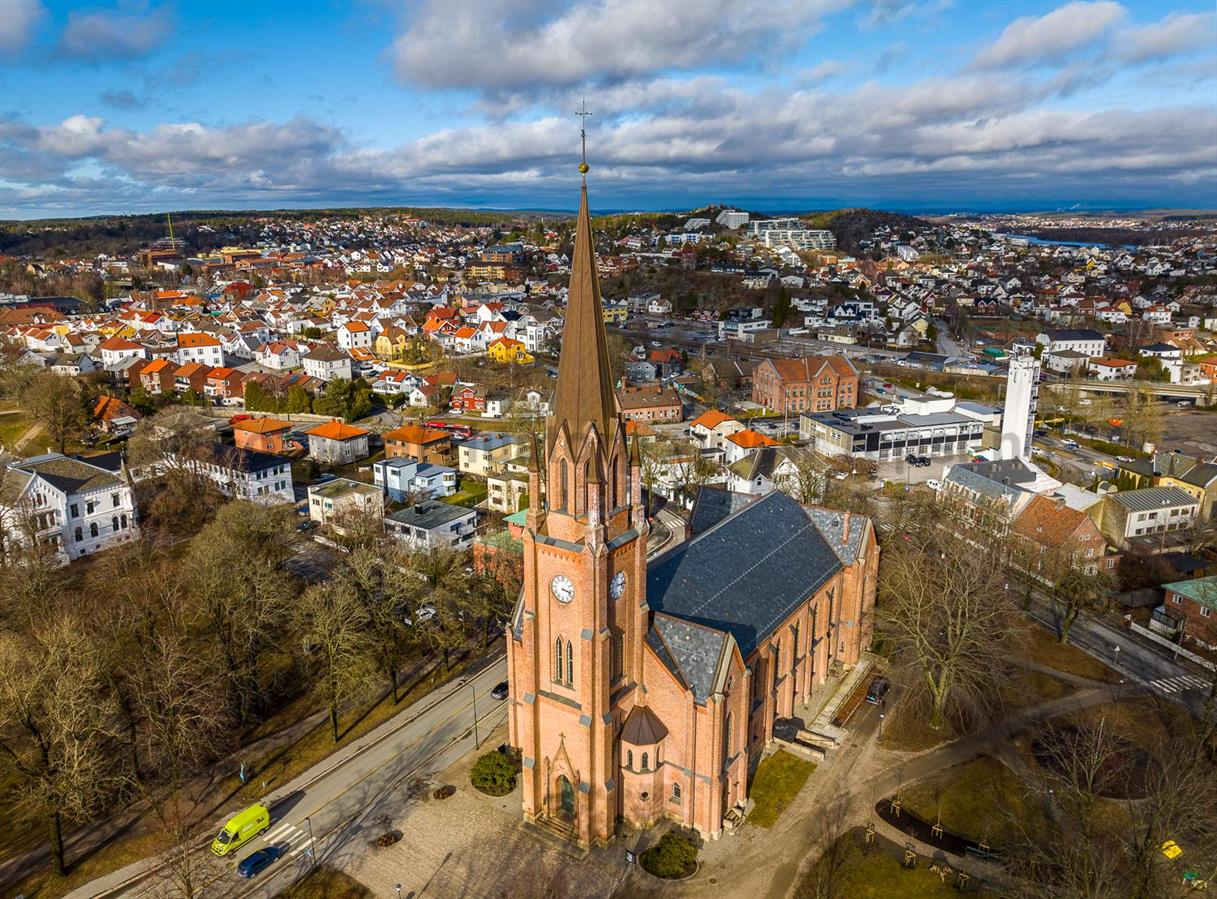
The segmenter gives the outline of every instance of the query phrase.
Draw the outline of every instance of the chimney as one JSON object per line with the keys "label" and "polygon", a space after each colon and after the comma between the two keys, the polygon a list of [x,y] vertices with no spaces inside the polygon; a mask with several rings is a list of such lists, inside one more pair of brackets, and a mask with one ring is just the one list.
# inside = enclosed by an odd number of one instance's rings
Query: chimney
{"label": "chimney", "polygon": [[1057,511],[1063,510],[1065,506],[1065,499],[1062,497],[1056,497],[1055,507]]}
{"label": "chimney", "polygon": [[844,514],[843,523],[843,530],[842,539],[843,543],[848,543],[850,534],[851,518],[851,513],[847,510]]}

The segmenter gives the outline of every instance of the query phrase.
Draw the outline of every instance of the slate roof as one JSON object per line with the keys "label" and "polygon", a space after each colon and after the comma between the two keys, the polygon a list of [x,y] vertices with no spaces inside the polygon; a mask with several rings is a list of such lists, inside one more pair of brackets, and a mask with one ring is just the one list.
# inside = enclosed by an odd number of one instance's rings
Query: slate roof
{"label": "slate roof", "polygon": [[727,644],[728,634],[709,626],[704,626],[669,615],[657,613],[653,618],[647,637],[648,642],[663,662],[693,694],[695,702],[704,703],[712,692],[715,677]]}
{"label": "slate roof", "polygon": [[668,730],[653,712],[647,706],[634,706],[626,717],[620,736],[621,741],[636,746],[645,746],[657,744],[667,736]]}
{"label": "slate roof", "polygon": [[704,486],[698,491],[690,517],[690,528],[693,535],[698,535],[756,500],[755,496],[732,492],[724,488],[715,486]]}
{"label": "slate roof", "polygon": [[112,474],[104,469],[78,460],[54,454],[30,458],[16,466],[38,476],[66,494],[80,493],[110,487],[121,486],[121,482]]}
{"label": "slate roof", "polygon": [[465,519],[472,515],[476,517],[476,511],[468,508],[437,501],[420,503],[414,506],[398,511],[386,516],[387,519],[405,525],[429,531],[433,529]]}
{"label": "slate roof", "polygon": [[647,573],[647,600],[651,609],[731,633],[744,657],[834,574],[843,567],[839,557],[820,532],[810,515],[796,501],[777,491],[749,505],[652,562]]}

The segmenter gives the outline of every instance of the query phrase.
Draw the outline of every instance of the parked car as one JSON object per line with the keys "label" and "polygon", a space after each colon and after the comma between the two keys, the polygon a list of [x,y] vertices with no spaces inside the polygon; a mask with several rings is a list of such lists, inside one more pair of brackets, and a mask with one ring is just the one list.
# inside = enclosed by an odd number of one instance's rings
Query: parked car
{"label": "parked car", "polygon": [[1070,439],[1066,439],[1062,441],[1062,445],[1066,448],[1073,450],[1079,449],[1079,445],[1077,441]]}
{"label": "parked car", "polygon": [[890,688],[890,683],[887,678],[880,676],[873,679],[867,692],[866,697],[866,702],[873,704],[879,704]]}
{"label": "parked car", "polygon": [[1120,455],[1115,457],[1118,462],[1125,463],[1130,463],[1134,461],[1132,458],[1124,455]]}
{"label": "parked car", "polygon": [[917,466],[918,464],[917,457],[912,454],[907,454],[905,458],[905,462],[913,466]]}
{"label": "parked car", "polygon": [[507,681],[503,681],[496,685],[491,692],[491,697],[496,700],[503,700],[507,698],[509,690],[509,685]]}
{"label": "parked car", "polygon": [[929,458],[925,456],[918,456],[917,459],[917,464],[922,467],[928,467],[932,464]]}
{"label": "parked car", "polygon": [[282,856],[282,850],[272,846],[257,851],[249,855],[238,864],[237,869],[238,876],[245,878],[251,878],[255,876]]}
{"label": "parked car", "polygon": [[937,491],[941,490],[942,484],[939,480],[931,478],[926,481],[926,486],[932,490]]}

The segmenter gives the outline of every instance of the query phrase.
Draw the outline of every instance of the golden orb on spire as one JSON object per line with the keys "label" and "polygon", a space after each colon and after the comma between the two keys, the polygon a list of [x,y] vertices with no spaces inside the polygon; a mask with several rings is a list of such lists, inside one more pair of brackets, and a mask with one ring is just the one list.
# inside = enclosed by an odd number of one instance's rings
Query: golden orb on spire
{"label": "golden orb on spire", "polygon": [[585,162],[581,162],[578,167],[578,171],[582,174],[586,174],[590,169],[589,165]]}

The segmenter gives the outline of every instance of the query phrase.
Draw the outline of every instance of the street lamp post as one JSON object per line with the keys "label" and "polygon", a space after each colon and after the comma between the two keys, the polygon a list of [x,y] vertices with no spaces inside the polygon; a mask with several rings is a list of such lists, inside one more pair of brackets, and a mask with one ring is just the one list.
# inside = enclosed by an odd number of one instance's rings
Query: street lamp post
{"label": "street lamp post", "polygon": [[311,823],[311,817],[306,817],[305,821],[308,826],[309,836],[309,844],[308,853],[311,864],[311,869],[314,873],[317,867],[316,860],[316,845],[313,835],[313,831]]}
{"label": "street lamp post", "polygon": [[475,684],[471,682],[470,684],[473,702],[473,728],[475,740],[475,749],[480,747],[480,742],[478,734],[478,720],[476,704],[476,691]]}
{"label": "street lamp post", "polygon": [[401,890],[402,886],[400,883],[396,883],[394,887],[396,892],[396,899],[400,899],[401,895]]}
{"label": "street lamp post", "polygon": [[878,739],[881,740],[882,734],[883,721],[885,716],[885,698],[880,698],[878,734]]}
{"label": "street lamp post", "polygon": [[1117,668],[1119,664],[1119,654],[1122,647],[1118,644],[1113,647],[1114,657],[1114,664]]}

